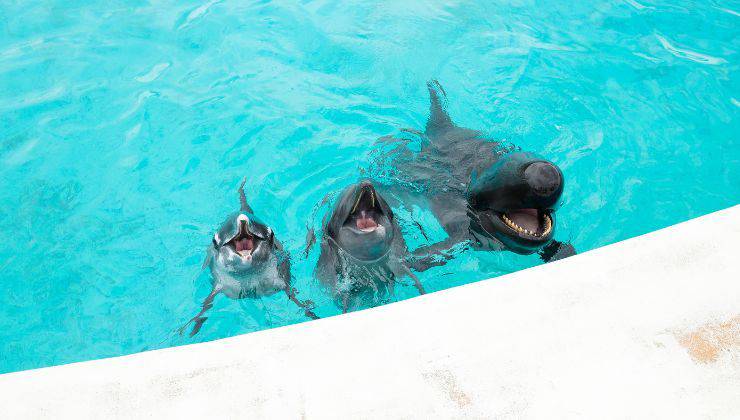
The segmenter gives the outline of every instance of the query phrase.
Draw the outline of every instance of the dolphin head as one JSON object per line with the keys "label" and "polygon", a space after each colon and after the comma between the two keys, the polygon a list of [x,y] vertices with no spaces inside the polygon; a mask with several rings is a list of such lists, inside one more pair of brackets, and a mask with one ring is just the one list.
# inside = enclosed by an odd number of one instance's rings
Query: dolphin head
{"label": "dolphin head", "polygon": [[227,271],[237,276],[241,274],[247,274],[266,262],[272,253],[274,234],[271,228],[262,222],[253,214],[247,211],[242,211],[229,216],[214,235],[212,242],[213,250],[212,268],[221,271]]}
{"label": "dolphin head", "polygon": [[476,233],[497,239],[512,251],[522,254],[530,254],[536,252],[551,241],[555,225],[554,214],[558,207],[564,184],[563,175],[560,169],[551,162],[526,152],[516,152],[505,155],[471,182],[467,194],[467,200],[472,221],[471,227]]}
{"label": "dolphin head", "polygon": [[345,188],[337,202],[327,225],[327,234],[343,250],[356,259],[362,261],[371,261],[379,259],[388,253],[394,239],[393,214],[387,203],[378,193],[370,181],[363,181]]}

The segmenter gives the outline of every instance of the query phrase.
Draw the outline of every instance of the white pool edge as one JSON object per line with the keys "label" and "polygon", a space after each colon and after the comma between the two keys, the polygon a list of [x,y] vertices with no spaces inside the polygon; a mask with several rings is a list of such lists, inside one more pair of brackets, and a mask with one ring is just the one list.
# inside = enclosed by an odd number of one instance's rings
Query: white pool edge
{"label": "white pool edge", "polygon": [[[141,353],[133,355],[0,375],[0,404],[4,418],[189,418],[219,416],[230,418],[625,418],[740,418],[740,334],[733,320],[740,315],[740,253],[735,239],[740,233],[740,205],[551,264],[356,313],[204,343]],[[706,331],[717,352],[697,355],[686,346],[685,338]]]}

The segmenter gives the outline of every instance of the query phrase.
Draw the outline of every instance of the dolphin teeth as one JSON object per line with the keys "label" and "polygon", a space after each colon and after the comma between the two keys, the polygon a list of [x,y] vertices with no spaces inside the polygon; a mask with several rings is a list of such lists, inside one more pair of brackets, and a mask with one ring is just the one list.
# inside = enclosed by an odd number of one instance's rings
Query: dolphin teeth
{"label": "dolphin teeth", "polygon": [[552,221],[549,215],[545,215],[544,222],[544,230],[543,235],[549,234],[552,228]]}
{"label": "dolphin teeth", "polygon": [[356,210],[364,194],[364,190],[361,190],[352,209],[350,213],[355,213]]}
{"label": "dolphin teeth", "polygon": [[548,214],[544,214],[543,220],[544,219],[542,232],[531,231],[520,226],[511,220],[505,213],[501,213],[501,217],[507,226],[520,233],[522,233],[536,237],[542,237],[548,235],[552,230],[552,219]]}
{"label": "dolphin teeth", "polygon": [[[352,209],[350,213],[355,213],[358,207],[360,202],[365,194],[365,189],[361,190]],[[371,202],[372,209],[373,208],[375,208],[375,202],[376,200],[375,195],[373,190],[370,190]]]}

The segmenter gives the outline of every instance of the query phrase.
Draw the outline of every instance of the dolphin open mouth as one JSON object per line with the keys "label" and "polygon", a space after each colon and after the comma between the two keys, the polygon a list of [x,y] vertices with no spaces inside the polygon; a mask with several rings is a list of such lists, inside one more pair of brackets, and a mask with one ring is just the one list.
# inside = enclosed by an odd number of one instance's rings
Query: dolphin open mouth
{"label": "dolphin open mouth", "polygon": [[378,221],[380,216],[382,215],[382,211],[378,202],[374,189],[369,186],[363,186],[360,191],[345,224],[353,224],[356,229],[364,233],[370,233],[375,231],[381,226]]}
{"label": "dolphin open mouth", "polygon": [[239,220],[239,231],[236,236],[225,244],[244,259],[251,259],[253,251],[255,250],[260,239],[253,235],[249,231],[247,220]]}
{"label": "dolphin open mouth", "polygon": [[553,220],[549,212],[538,209],[530,208],[524,208],[497,213],[499,217],[509,229],[521,235],[535,239],[539,239],[547,236],[552,232],[553,224]]}

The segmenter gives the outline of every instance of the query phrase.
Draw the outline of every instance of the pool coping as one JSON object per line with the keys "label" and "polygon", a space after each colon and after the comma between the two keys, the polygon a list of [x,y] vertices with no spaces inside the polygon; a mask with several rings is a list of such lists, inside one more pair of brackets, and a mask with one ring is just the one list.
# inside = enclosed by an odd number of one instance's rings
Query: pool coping
{"label": "pool coping", "polygon": [[112,358],[0,375],[0,403],[6,418],[140,418],[224,416],[228,418],[553,418],[655,418],[740,418],[740,272],[735,238],[740,234],[740,205],[560,261],[369,310],[215,341]]}

